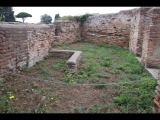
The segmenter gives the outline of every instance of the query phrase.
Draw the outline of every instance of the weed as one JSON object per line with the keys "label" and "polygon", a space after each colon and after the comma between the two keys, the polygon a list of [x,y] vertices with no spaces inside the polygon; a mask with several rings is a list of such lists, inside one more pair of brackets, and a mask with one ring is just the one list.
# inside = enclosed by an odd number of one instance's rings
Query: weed
{"label": "weed", "polygon": [[49,57],[49,55],[47,55],[43,57],[45,58],[43,59],[48,59]]}
{"label": "weed", "polygon": [[22,69],[23,72],[30,72],[35,69],[33,68],[35,67],[30,67],[24,66]]}
{"label": "weed", "polygon": [[51,74],[50,73],[48,69],[44,68],[42,68],[41,73],[43,76],[47,76]]}
{"label": "weed", "polygon": [[68,72],[65,77],[62,78],[63,81],[69,83],[75,82],[74,81],[72,77],[73,74],[69,72]]}
{"label": "weed", "polygon": [[97,101],[94,105],[90,105],[92,106],[88,108],[87,113],[89,112],[90,113],[99,113],[102,107],[102,105],[98,102]]}
{"label": "weed", "polygon": [[100,64],[105,67],[111,66],[111,62],[110,61],[106,61]]}
{"label": "weed", "polygon": [[97,73],[96,76],[100,78],[106,78],[106,79],[110,78],[110,75],[104,75],[100,73]]}
{"label": "weed", "polygon": [[56,70],[60,69],[61,66],[59,62],[58,64],[53,65],[52,64],[51,69]]}
{"label": "weed", "polygon": [[121,95],[114,98],[114,103],[116,103],[120,105],[123,104],[127,104],[130,99],[127,95],[123,94],[119,94]]}

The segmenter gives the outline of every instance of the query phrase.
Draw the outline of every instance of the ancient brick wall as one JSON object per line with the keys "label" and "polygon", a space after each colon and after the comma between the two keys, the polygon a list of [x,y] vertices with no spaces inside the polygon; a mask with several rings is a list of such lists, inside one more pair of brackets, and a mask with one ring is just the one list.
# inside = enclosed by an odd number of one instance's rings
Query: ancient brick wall
{"label": "ancient brick wall", "polygon": [[83,23],[82,28],[82,32],[83,40],[85,41],[89,41],[87,40],[93,41],[98,43],[100,42],[107,43],[112,45],[119,46],[123,47],[128,48],[130,32],[130,28],[131,10],[127,10],[129,11],[120,11],[119,13],[109,14],[102,14],[94,16],[87,17],[89,18]]}
{"label": "ancient brick wall", "polygon": [[138,56],[141,56],[142,52],[142,46],[144,33],[145,21],[146,16],[147,12],[150,8],[139,8],[137,9],[133,9],[132,12],[131,22],[130,35],[129,49]]}
{"label": "ancient brick wall", "polygon": [[[9,24],[5,23],[7,24],[1,24],[0,27],[0,66],[1,70],[9,70],[15,72],[19,70],[24,66],[26,65],[30,67],[36,63],[34,62],[36,62],[43,59],[44,56],[48,54],[48,49],[50,48],[51,44],[54,40],[54,32],[51,32],[54,30],[54,26],[52,25],[51,27],[47,25],[42,25],[22,24]],[[0,71],[0,75],[3,76],[3,73],[5,72]]]}
{"label": "ancient brick wall", "polygon": [[42,60],[44,56],[48,54],[48,50],[52,45],[56,45],[72,43],[78,40],[91,41],[95,42],[100,43],[100,42],[123,47],[128,48],[132,51],[137,55],[142,57],[142,63],[146,66],[159,66],[160,61],[159,46],[160,42],[159,41],[160,36],[159,31],[160,31],[159,18],[159,8],[140,8],[138,9],[129,10],[123,11],[118,12],[120,13],[108,14],[100,14],[93,16],[91,16],[85,21],[81,24],[81,23],[75,20],[71,20],[55,21],[54,25],[50,25],[38,24],[40,25],[32,24],[14,23],[12,22],[7,24],[6,22],[0,24],[0,63],[1,69],[9,69],[13,71],[20,70],[25,64],[29,67],[33,66],[37,61]]}
{"label": "ancient brick wall", "polygon": [[150,9],[147,13],[145,24],[144,36],[143,40],[142,53],[142,57],[141,61],[144,66],[149,67],[155,68],[160,67],[160,8],[154,8]]}
{"label": "ancient brick wall", "polygon": [[81,32],[80,25],[81,23],[75,20],[58,20],[54,23],[56,27],[55,30],[55,40],[53,44],[56,45],[66,44],[75,42],[76,41],[81,39]]}

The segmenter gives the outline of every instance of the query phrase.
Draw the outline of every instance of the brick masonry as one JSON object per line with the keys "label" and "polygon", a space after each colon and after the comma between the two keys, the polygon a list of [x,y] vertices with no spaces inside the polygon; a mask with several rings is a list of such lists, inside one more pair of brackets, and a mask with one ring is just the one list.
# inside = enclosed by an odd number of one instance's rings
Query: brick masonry
{"label": "brick masonry", "polygon": [[[41,25],[23,24],[1,24],[0,27],[0,66],[1,70],[9,70],[14,72],[18,72],[24,66],[32,67],[37,61],[42,60],[44,56],[48,54],[48,51],[51,45],[51,44],[54,40],[54,33],[51,31],[54,29],[54,25],[48,26],[50,25]],[[2,77],[4,72],[1,71],[0,74]]]}
{"label": "brick masonry", "polygon": [[160,67],[160,8],[154,8],[150,9],[147,13],[147,15],[145,21],[145,26],[143,39],[142,52],[142,61],[141,61],[143,65],[147,67],[158,68]]}
{"label": "brick masonry", "polygon": [[131,23],[130,34],[129,49],[134,52],[137,56],[141,56],[142,52],[142,46],[144,34],[144,30],[145,24],[146,15],[149,9],[152,9],[150,8],[142,8],[138,9],[134,9],[132,10]]}
{"label": "brick masonry", "polygon": [[81,39],[81,30],[79,26],[80,26],[80,22],[79,22],[75,20],[57,20],[54,24],[56,25],[55,34],[55,41],[52,43],[55,45],[67,44],[72,43],[76,41]]}
{"label": "brick masonry", "polygon": [[93,41],[98,43],[100,42],[123,47],[128,48],[129,38],[130,32],[130,28],[131,10],[127,10],[129,11],[120,11],[119,13],[109,14],[101,14],[93,16],[90,16],[82,25],[82,32],[83,40],[85,41],[89,41],[87,40]]}

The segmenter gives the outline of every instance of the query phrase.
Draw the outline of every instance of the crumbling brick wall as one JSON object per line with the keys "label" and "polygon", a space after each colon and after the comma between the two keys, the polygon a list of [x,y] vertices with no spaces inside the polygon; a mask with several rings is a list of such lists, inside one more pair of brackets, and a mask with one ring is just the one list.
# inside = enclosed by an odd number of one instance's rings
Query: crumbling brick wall
{"label": "crumbling brick wall", "polygon": [[154,8],[150,9],[147,13],[147,14],[145,22],[144,36],[143,40],[142,51],[142,57],[141,61],[144,66],[149,67],[155,68],[160,67],[160,8]]}
{"label": "crumbling brick wall", "polygon": [[[29,67],[30,67],[36,63],[34,62],[36,62],[43,59],[44,56],[48,54],[48,49],[50,48],[51,44],[54,40],[54,32],[52,32],[54,29],[54,25],[50,26],[46,25],[42,25],[22,24],[9,24],[5,23],[7,24],[1,24],[0,27],[0,66],[1,70],[9,70],[13,72],[15,72],[19,71],[22,67],[26,65]],[[1,71],[0,71],[0,75],[3,76],[5,72]]]}
{"label": "crumbling brick wall", "polygon": [[81,33],[80,24],[82,24],[78,21],[74,20],[58,20],[54,23],[56,27],[55,30],[55,41],[53,43],[54,45],[58,45],[72,43],[76,41],[81,39]]}
{"label": "crumbling brick wall", "polygon": [[138,56],[141,56],[142,52],[142,47],[144,34],[145,20],[147,12],[150,8],[139,8],[137,9],[133,9],[132,12],[131,22],[130,35],[129,48],[132,52]]}
{"label": "crumbling brick wall", "polygon": [[131,10],[127,10],[129,11],[120,11],[119,13],[109,14],[102,14],[93,16],[89,16],[87,20],[85,21],[84,22],[82,26],[82,32],[83,40],[86,41],[90,40],[91,41],[99,43],[100,42],[107,43],[112,45],[119,46],[123,47],[128,48],[130,32],[130,28]]}

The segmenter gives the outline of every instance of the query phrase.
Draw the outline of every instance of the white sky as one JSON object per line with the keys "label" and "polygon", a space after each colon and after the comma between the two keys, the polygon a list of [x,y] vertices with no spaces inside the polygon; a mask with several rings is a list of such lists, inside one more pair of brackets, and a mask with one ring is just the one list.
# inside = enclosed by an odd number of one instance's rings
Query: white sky
{"label": "white sky", "polygon": [[[32,17],[30,17],[26,18],[25,22],[30,23],[36,23],[40,22],[40,19],[41,15],[46,14],[50,15],[52,18],[52,23],[54,20],[55,14],[59,14],[60,16],[60,17],[68,15],[82,15],[86,13],[98,13],[102,14],[111,13],[117,13],[121,10],[128,10],[136,8],[140,8],[138,7],[58,7],[52,6],[54,7],[13,7],[14,13],[14,15],[16,15],[21,12],[26,12],[32,15]],[[20,18],[16,18],[17,21],[22,21],[22,19]]]}

